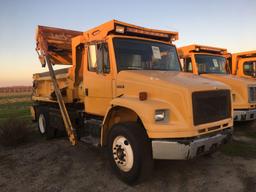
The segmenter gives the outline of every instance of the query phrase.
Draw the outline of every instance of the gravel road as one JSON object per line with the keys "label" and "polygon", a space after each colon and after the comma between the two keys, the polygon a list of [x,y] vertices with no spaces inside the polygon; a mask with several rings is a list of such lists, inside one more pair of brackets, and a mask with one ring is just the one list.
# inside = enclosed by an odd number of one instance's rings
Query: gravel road
{"label": "gravel road", "polygon": [[[112,173],[110,169],[103,151],[89,146],[85,144],[81,144],[73,148],[65,138],[47,141],[37,137],[29,142],[16,148],[0,148],[0,192],[10,191],[13,192],[17,191],[22,192],[35,192],[40,191],[44,192],[103,191],[154,191],[203,192],[222,192],[227,191],[238,192],[243,191],[247,192],[256,191],[256,150],[251,154],[244,156],[238,154],[232,155],[222,151],[217,152],[211,156],[203,157],[189,161],[156,161],[155,166],[154,174],[150,180],[141,184],[132,187],[127,185],[122,182]],[[241,131],[238,131],[239,135],[235,138],[239,138]],[[255,138],[251,145],[254,144]]]}

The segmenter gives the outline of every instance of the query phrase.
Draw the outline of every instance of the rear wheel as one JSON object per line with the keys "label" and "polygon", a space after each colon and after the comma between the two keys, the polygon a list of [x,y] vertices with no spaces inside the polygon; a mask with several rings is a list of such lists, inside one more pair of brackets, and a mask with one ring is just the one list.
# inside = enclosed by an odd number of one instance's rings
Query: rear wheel
{"label": "rear wheel", "polygon": [[120,123],[122,124],[117,124],[113,126],[110,132],[108,139],[108,154],[111,166],[113,170],[118,177],[119,178],[128,184],[136,184],[148,178],[151,174],[153,168],[153,164],[151,144],[143,127],[136,123]]}
{"label": "rear wheel", "polygon": [[56,130],[50,126],[50,121],[49,116],[47,111],[43,109],[39,109],[38,112],[37,117],[38,123],[38,127],[39,133],[47,139],[50,139],[55,138],[56,134]]}
{"label": "rear wheel", "polygon": [[41,113],[38,118],[38,125],[39,131],[43,136],[45,134],[46,130],[46,122],[45,117],[43,113]]}

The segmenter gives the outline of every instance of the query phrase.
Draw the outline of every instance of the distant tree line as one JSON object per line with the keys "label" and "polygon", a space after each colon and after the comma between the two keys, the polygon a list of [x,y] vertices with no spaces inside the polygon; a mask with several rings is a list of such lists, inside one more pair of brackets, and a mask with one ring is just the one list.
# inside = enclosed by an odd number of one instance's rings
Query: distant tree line
{"label": "distant tree line", "polygon": [[32,92],[32,86],[13,86],[11,87],[0,87],[0,93],[11,93],[26,92]]}

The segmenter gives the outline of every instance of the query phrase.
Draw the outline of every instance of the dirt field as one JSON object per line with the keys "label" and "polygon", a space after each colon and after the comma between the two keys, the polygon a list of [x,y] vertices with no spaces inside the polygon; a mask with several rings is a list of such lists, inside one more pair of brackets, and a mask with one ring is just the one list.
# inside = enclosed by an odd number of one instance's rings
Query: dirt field
{"label": "dirt field", "polygon": [[[256,191],[256,124],[236,124],[234,141],[223,148],[218,152],[209,157],[201,157],[197,159],[189,161],[156,161],[154,174],[151,180],[133,187],[128,186],[116,178],[112,173],[107,162],[104,152],[100,150],[82,143],[75,147],[71,146],[67,139],[63,138],[47,141],[42,138],[37,131],[35,125],[32,126],[29,137],[29,141],[24,144],[17,147],[4,147],[0,146],[0,192],[10,191],[29,192],[33,192],[40,191],[45,192],[99,191],[161,191],[196,192],[200,191],[204,192],[208,191],[219,192],[227,191],[238,192],[243,191],[247,192]],[[6,108],[5,104],[0,105],[0,120],[7,117],[6,113],[18,115],[28,115],[28,102],[24,103],[16,103]]]}
{"label": "dirt field", "polygon": [[[237,138],[244,141],[236,141],[210,157],[203,157],[190,161],[156,161],[155,172],[150,181],[141,184],[134,187],[128,186],[117,179],[110,171],[104,152],[81,143],[76,147],[72,147],[66,139],[59,139],[48,141],[43,140],[37,132],[31,132],[30,142],[16,148],[0,148],[0,191],[20,191],[24,192],[33,191],[111,191],[189,191],[230,191],[234,192],[239,191],[255,191],[256,187],[256,159],[255,140],[241,135],[240,129]],[[233,145],[237,145],[239,149],[232,151],[229,147]],[[247,147],[254,145],[254,150],[246,151]],[[241,143],[245,144],[245,148],[241,147]],[[248,143],[251,139],[253,143]]]}

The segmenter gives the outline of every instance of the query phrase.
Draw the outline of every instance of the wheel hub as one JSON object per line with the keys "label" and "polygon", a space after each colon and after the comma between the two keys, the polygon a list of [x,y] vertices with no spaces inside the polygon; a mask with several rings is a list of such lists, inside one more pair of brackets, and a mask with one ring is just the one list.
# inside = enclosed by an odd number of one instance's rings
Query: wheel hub
{"label": "wheel hub", "polygon": [[118,147],[117,150],[117,156],[119,160],[124,161],[125,161],[124,157],[125,157],[124,149],[123,149],[120,147]]}
{"label": "wheel hub", "polygon": [[113,157],[117,166],[123,171],[127,172],[132,168],[134,161],[134,156],[133,151],[131,146],[126,138],[122,136],[117,136],[119,137],[116,137],[113,143],[112,149],[113,155]]}
{"label": "wheel hub", "polygon": [[45,133],[45,124],[46,124],[44,115],[42,114],[40,114],[39,117],[38,121],[39,125],[39,129],[42,135],[43,134]]}

